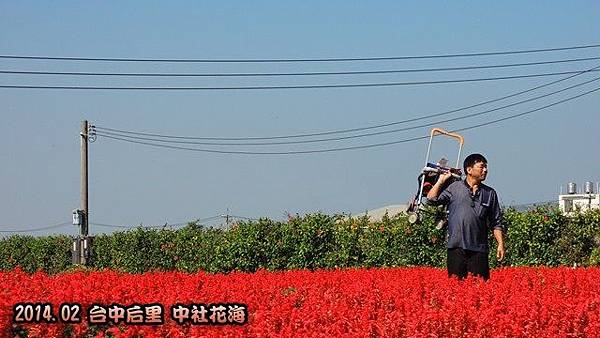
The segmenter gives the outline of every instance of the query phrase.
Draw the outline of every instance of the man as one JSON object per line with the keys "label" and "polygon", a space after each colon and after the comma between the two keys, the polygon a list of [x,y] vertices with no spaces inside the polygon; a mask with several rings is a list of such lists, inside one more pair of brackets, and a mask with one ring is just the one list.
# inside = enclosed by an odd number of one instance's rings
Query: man
{"label": "man", "polygon": [[466,179],[453,182],[447,188],[443,189],[445,182],[451,177],[450,173],[441,174],[436,183],[427,194],[427,198],[431,204],[437,205],[442,204],[448,206],[448,245],[447,267],[449,277],[456,276],[460,279],[465,278],[468,273],[484,278],[485,280],[489,279],[488,244],[488,229],[492,228],[495,239],[498,243],[497,252],[497,259],[501,261],[505,255],[505,250],[503,234],[505,230],[502,221],[502,216],[496,191],[483,183],[488,173],[487,161],[482,154],[471,154],[465,158],[463,166]]}

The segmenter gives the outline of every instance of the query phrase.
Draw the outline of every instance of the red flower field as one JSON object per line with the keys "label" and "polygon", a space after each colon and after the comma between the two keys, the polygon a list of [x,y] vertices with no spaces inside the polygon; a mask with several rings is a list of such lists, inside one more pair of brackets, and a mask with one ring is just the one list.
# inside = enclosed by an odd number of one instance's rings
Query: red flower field
{"label": "red flower field", "polygon": [[[447,278],[445,270],[428,268],[351,269],[347,270],[268,272],[219,274],[164,272],[136,275],[113,272],[77,272],[52,275],[41,273],[30,275],[19,270],[0,273],[0,336],[5,337],[23,336],[36,337],[137,337],[237,337],[244,336],[267,337],[306,337],[310,336],[379,337],[596,337],[600,336],[600,268],[509,268],[493,270],[490,281],[486,282],[473,278],[462,281]],[[141,310],[159,304],[163,306],[162,323],[142,326],[134,321],[144,316],[146,323],[156,320],[156,312]],[[93,308],[94,318],[99,318],[103,305],[111,324],[92,325],[87,312]],[[81,314],[73,311],[74,302],[81,305]],[[52,313],[43,311],[45,304],[52,304]],[[173,307],[178,309],[176,317],[171,316]],[[64,322],[79,317],[79,323]],[[39,319],[37,323],[23,321]]]}

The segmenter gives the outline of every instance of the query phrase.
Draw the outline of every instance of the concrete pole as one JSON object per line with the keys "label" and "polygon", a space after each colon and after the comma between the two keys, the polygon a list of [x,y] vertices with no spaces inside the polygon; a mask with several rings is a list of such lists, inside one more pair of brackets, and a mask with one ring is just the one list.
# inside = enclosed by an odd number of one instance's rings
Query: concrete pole
{"label": "concrete pole", "polygon": [[[81,209],[83,212],[83,221],[80,229],[81,241],[82,244],[87,241],[89,226],[88,196],[88,125],[88,120],[83,120],[81,126],[81,201]],[[84,266],[87,262],[86,251],[90,249],[81,247],[81,262]]]}

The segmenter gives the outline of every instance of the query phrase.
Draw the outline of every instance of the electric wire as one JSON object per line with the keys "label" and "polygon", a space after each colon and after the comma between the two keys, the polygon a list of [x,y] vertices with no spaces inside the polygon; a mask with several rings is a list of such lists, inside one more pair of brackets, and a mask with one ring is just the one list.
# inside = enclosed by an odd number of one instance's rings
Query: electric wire
{"label": "electric wire", "polygon": [[228,216],[234,218],[239,219],[253,221],[258,221],[259,219],[242,216],[236,215],[230,215]]}
{"label": "electric wire", "polygon": [[[382,143],[371,144],[356,146],[323,149],[290,151],[268,152],[233,151],[193,148],[176,146],[138,141],[111,136],[103,135],[102,137],[131,143],[163,148],[183,150],[208,153],[229,154],[252,155],[285,155],[308,154],[334,152],[340,151],[364,149],[391,145],[410,142],[429,138],[429,135]],[[464,131],[473,129],[497,123],[526,115],[585,96],[600,90],[600,87],[577,95],[566,98],[541,107],[517,114],[483,123],[463,128],[453,130],[453,132]]]}
{"label": "electric wire", "polygon": [[324,142],[337,141],[381,135],[400,132],[417,129],[443,123],[451,122],[483,115],[500,110],[541,99],[553,95],[581,86],[600,80],[600,76],[599,77],[558,90],[531,98],[523,100],[499,107],[444,120],[431,122],[414,126],[397,129],[340,137],[326,138],[309,140],[293,141],[264,142],[260,143],[231,143],[209,142],[187,141],[178,141],[144,137],[125,135],[109,132],[97,132],[97,135],[102,136],[106,135],[124,137],[137,140],[153,141],[166,143],[181,144],[208,145],[225,146],[263,146],[316,143]]}
{"label": "electric wire", "polygon": [[[140,140],[179,144],[211,145],[224,146],[256,146],[273,145],[296,144],[301,144],[321,142],[336,141],[373,136],[412,130],[437,124],[451,122],[458,120],[479,116],[503,109],[526,103],[556,94],[599,80],[600,77],[593,79],[558,90],[531,98],[523,100],[496,108],[485,110],[481,112],[469,114],[463,116],[404,128],[354,135],[342,137],[316,139],[310,140],[275,142],[269,142],[253,143],[249,142],[241,143],[235,143],[184,141],[176,141],[153,138],[134,136],[117,132],[103,131],[107,128],[98,128],[100,136],[105,135],[123,137]],[[600,68],[599,66],[594,68]]]}
{"label": "electric wire", "polygon": [[455,109],[409,119],[370,126],[321,132],[261,137],[202,137],[180,136],[151,133],[147,133],[111,128],[96,126],[97,130],[137,135],[157,137],[173,139],[208,140],[233,141],[250,140],[269,140],[278,139],[299,138],[337,134],[348,133],[353,132],[380,128],[407,123],[450,114],[457,112],[500,101],[517,96],[565,81],[586,73],[597,70],[600,65],[572,75],[524,90],[494,99],[488,100],[467,106]]}
{"label": "electric wire", "polygon": [[554,199],[555,200],[550,200],[533,202],[517,204],[510,205],[507,207],[514,208],[514,207],[525,208],[539,206],[558,205],[558,200]]}
{"label": "electric wire", "polygon": [[131,226],[117,225],[101,223],[90,223],[90,225],[92,225],[111,228],[130,229],[139,228],[137,227],[152,229],[161,229],[169,227],[169,228],[174,227],[178,227],[187,224],[169,224],[153,226],[147,226],[143,225]]}
{"label": "electric wire", "polygon": [[33,232],[58,228],[66,226],[71,224],[71,222],[62,222],[64,223],[59,223],[54,225],[36,228],[28,229],[8,230],[0,230],[0,233],[16,233]]}
{"label": "electric wire", "polygon": [[91,222],[88,224],[92,225],[104,227],[117,228],[122,228],[126,229],[131,227],[128,226],[116,225],[101,223]]}
{"label": "electric wire", "polygon": [[[132,229],[138,227],[148,228],[153,229],[160,229],[168,227],[177,227],[186,226],[191,223],[193,223],[202,226],[210,226],[204,222],[212,221],[218,219],[224,218],[224,215],[216,215],[214,216],[197,219],[192,220],[185,222],[176,223],[161,225],[153,225],[145,226],[141,224],[136,226],[131,226],[110,224],[104,223],[90,222],[90,225],[113,228]],[[240,219],[256,221],[258,219],[243,216],[233,215],[227,215],[233,219]]]}
{"label": "electric wire", "polygon": [[[125,229],[129,230],[137,228],[154,229],[162,229],[179,227],[187,225],[187,223],[185,224],[171,224],[159,226],[146,226],[142,225],[132,226],[124,226],[107,224],[97,223],[89,223],[96,226],[111,228]],[[208,225],[200,223],[195,223],[198,225],[207,227]]]}
{"label": "electric wire", "polygon": [[124,86],[120,87],[110,86],[67,86],[23,85],[0,85],[0,88],[9,89],[39,89],[62,90],[132,90],[145,91],[143,90],[158,91],[162,90],[169,91],[208,91],[231,90],[278,90],[301,89],[351,88],[376,87],[387,87],[404,86],[427,85],[457,83],[466,83],[530,78],[532,78],[581,73],[581,69],[576,71],[571,71],[517,75],[490,77],[437,80],[400,82],[369,83],[347,84],[302,85],[280,85],[258,86],[221,86],[217,87],[213,86],[195,87],[166,87],[160,86],[156,87],[144,86]]}
{"label": "electric wire", "polygon": [[145,226],[141,224],[137,226],[116,225],[103,223],[91,222],[88,224],[98,226],[116,228],[130,229],[135,227],[154,228],[177,227],[186,225],[194,222],[200,225],[204,225],[200,223],[209,221],[220,218],[220,214],[215,216],[207,217],[199,219],[188,221],[190,222],[183,222],[170,224],[166,223],[165,225],[153,225]]}
{"label": "electric wire", "polygon": [[467,127],[456,129],[450,132],[456,132],[465,131],[478,128],[489,125],[524,116],[544,109],[576,99],[590,94],[600,90],[600,86],[596,88],[577,95],[567,98],[539,108],[520,113],[501,118],[486,122]]}
{"label": "electric wire", "polygon": [[553,64],[579,62],[583,61],[598,60],[600,57],[588,57],[586,58],[566,59],[546,61],[504,64],[455,67],[424,68],[414,69],[383,70],[353,71],[304,72],[264,73],[125,73],[103,72],[77,72],[55,71],[6,70],[0,70],[0,74],[31,75],[48,75],[71,76],[96,76],[119,77],[262,77],[285,76],[312,76],[335,75],[356,75],[379,74],[413,73],[470,70],[491,69]]}
{"label": "electric wire", "polygon": [[572,50],[591,49],[600,47],[600,44],[583,45],[537,49],[484,52],[424,55],[402,56],[366,57],[323,58],[269,59],[190,59],[146,58],[111,58],[89,57],[76,57],[17,55],[0,55],[0,59],[19,59],[42,60],[81,61],[123,62],[156,62],[179,63],[271,63],[284,62],[288,63],[299,62],[341,62],[364,61],[401,60],[428,59],[490,56],[524,54]]}

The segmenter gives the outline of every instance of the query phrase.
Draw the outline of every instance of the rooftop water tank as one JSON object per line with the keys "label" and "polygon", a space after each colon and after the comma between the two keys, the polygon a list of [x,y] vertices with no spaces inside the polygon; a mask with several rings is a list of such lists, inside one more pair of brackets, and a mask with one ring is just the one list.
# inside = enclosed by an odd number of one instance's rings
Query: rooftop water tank
{"label": "rooftop water tank", "polygon": [[573,182],[569,182],[568,185],[567,193],[570,194],[576,194],[577,192],[576,187],[576,183]]}
{"label": "rooftop water tank", "polygon": [[593,194],[594,192],[594,187],[593,182],[587,181],[589,182],[585,182],[584,189],[585,193],[588,194]]}

